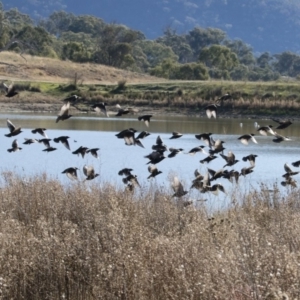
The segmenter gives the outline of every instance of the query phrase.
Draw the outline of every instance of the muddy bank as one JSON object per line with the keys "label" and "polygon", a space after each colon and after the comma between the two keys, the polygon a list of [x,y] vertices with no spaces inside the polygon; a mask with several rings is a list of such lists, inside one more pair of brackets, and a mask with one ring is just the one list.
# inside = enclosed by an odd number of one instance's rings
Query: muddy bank
{"label": "muddy bank", "polygon": [[[58,114],[64,102],[59,101],[55,103],[28,103],[12,102],[0,103],[0,111],[3,113],[19,113],[17,112],[24,113],[51,113]],[[194,111],[196,110],[177,108],[170,107],[140,106],[135,107],[140,111],[136,114],[145,114],[162,115],[179,116],[183,116],[206,117],[205,109]],[[216,118],[242,118],[255,119],[262,120],[260,119],[283,118],[290,118],[289,115],[278,115],[274,116],[257,114],[249,114],[244,111],[239,111],[229,110],[227,111],[219,112]],[[72,115],[79,114],[93,113],[90,109],[88,105],[80,105],[76,105],[71,107],[71,111]],[[116,114],[118,110],[114,105],[108,105],[107,107],[110,115]],[[300,120],[300,116],[295,118],[294,116],[290,119],[296,120]]]}

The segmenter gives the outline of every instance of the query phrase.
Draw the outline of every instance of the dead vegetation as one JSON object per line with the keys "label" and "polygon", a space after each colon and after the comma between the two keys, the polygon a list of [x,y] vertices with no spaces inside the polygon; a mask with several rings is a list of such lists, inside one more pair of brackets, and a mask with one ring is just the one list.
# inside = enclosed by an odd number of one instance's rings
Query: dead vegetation
{"label": "dead vegetation", "polygon": [[204,206],[197,204],[185,207],[165,191],[159,191],[154,187],[137,194],[126,193],[106,183],[77,184],[65,186],[43,174],[28,178],[20,178],[8,172],[2,174],[2,186],[0,196],[0,273],[0,299],[205,299],[235,299],[239,300],[258,299],[300,299],[299,272],[300,242],[299,191],[295,190],[284,197],[275,187],[272,192],[264,187],[246,196],[238,190],[231,198],[237,200],[227,209],[209,216]]}
{"label": "dead vegetation", "polygon": [[[19,54],[12,52],[6,52],[4,51],[0,53],[0,78],[4,80],[39,82],[68,83],[73,82],[75,77],[78,83],[91,84],[117,84],[117,82],[123,80],[135,83],[144,82],[154,82],[159,80],[157,78],[144,74],[137,73],[115,68],[97,64],[84,63],[80,64],[51,58],[25,55],[26,61]],[[163,81],[161,78],[159,81]]]}

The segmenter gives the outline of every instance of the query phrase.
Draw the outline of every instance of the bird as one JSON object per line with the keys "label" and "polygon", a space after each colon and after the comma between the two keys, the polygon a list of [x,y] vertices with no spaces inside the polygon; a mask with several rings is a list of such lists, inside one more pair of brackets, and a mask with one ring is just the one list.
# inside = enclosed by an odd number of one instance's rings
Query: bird
{"label": "bird", "polygon": [[156,144],[154,145],[152,145],[152,150],[158,151],[161,152],[168,151],[168,147],[164,144],[162,139],[159,134],[156,139]]}
{"label": "bird", "polygon": [[295,188],[297,187],[297,183],[294,178],[290,177],[289,177],[284,180],[286,181],[282,181],[281,184],[281,185],[286,187],[287,186],[292,186],[290,187]]}
{"label": "bird", "polygon": [[146,126],[149,127],[150,119],[152,116],[153,115],[142,115],[144,116],[139,116],[138,119],[140,121],[144,121]]}
{"label": "bird", "polygon": [[43,137],[48,138],[46,132],[45,134],[46,129],[44,128],[36,128],[30,131],[34,134],[38,133],[43,136]]}
{"label": "bird", "polygon": [[50,147],[47,148],[41,151],[50,152],[57,150],[56,148],[50,146]]}
{"label": "bird", "polygon": [[174,193],[172,196],[173,197],[177,197],[179,198],[187,194],[188,192],[189,191],[185,191],[183,186],[181,182],[179,181],[178,177],[175,176],[173,179],[172,186]]}
{"label": "bird", "polygon": [[129,110],[127,109],[123,109],[118,103],[116,106],[118,109],[118,113],[114,116],[121,116],[129,113]]}
{"label": "bird", "polygon": [[76,167],[70,167],[66,169],[62,172],[62,174],[66,174],[67,177],[72,180],[76,180],[78,179],[77,174],[77,170],[80,170]]}
{"label": "bird", "polygon": [[217,158],[217,156],[209,154],[205,159],[200,160],[200,162],[201,164],[208,163]]}
{"label": "bird", "polygon": [[196,138],[205,142],[205,144],[211,148],[212,147],[212,143],[210,135],[211,137],[212,133],[202,133],[204,134],[199,134],[195,135]]}
{"label": "bird", "polygon": [[217,99],[220,101],[224,101],[233,99],[232,98],[232,96],[228,93],[227,93],[223,95],[219,98]]}
{"label": "bird", "polygon": [[170,158],[174,157],[178,154],[184,150],[181,148],[176,149],[178,148],[170,148],[169,150],[171,153],[167,156]]}
{"label": "bird", "polygon": [[86,180],[91,180],[97,177],[98,176],[100,175],[97,172],[96,174],[93,166],[90,166],[84,165],[83,170],[83,172],[86,177],[85,181]]}
{"label": "bird", "polygon": [[73,103],[82,98],[80,97],[75,94],[73,95],[72,95],[64,99],[63,101]]}
{"label": "bird", "polygon": [[283,136],[281,135],[276,132],[274,132],[275,134],[276,139],[275,137],[272,141],[276,143],[279,143],[285,141],[290,141],[291,139],[287,136]]}
{"label": "bird", "polygon": [[21,129],[21,127],[16,128],[14,124],[8,119],[7,120],[7,126],[10,132],[9,134],[5,134],[6,137],[10,137],[15,136],[22,132]]}
{"label": "bird", "polygon": [[12,143],[12,148],[11,148],[6,151],[11,152],[15,152],[23,149],[19,147],[18,144],[17,139],[15,139]]}
{"label": "bird", "polygon": [[223,177],[224,172],[223,168],[217,171],[213,170],[214,169],[207,168],[208,171],[211,177],[210,176],[210,181],[212,181]]}
{"label": "bird", "polygon": [[223,146],[223,144],[226,142],[219,140],[221,139],[217,139],[214,143],[211,138],[212,145],[210,150],[209,151],[210,154],[213,155],[217,153],[223,152],[225,149]]}
{"label": "bird", "polygon": [[254,134],[250,133],[252,134],[247,134],[243,135],[238,138],[241,142],[242,144],[247,145],[248,145],[250,139],[251,140],[252,140],[253,143],[257,144],[257,142],[255,138],[254,139]]}
{"label": "bird", "polygon": [[275,135],[275,133],[272,129],[273,126],[271,125],[267,126],[263,126],[258,128],[257,130],[261,135],[266,136],[267,136],[267,133],[271,133],[269,134]]}
{"label": "bird", "polygon": [[129,174],[131,175],[129,175],[122,179],[123,183],[128,185],[129,184],[133,184],[131,185],[136,186],[140,187],[140,185],[137,179],[137,175]]}
{"label": "bird", "polygon": [[154,151],[148,155],[144,156],[144,157],[149,159],[150,161],[146,164],[157,164],[162,161],[162,160],[166,158],[165,157],[163,153],[156,151]]}
{"label": "bird", "polygon": [[116,106],[118,109],[118,113],[114,116],[120,116],[131,113],[132,114],[139,112],[137,111],[139,110],[131,107],[130,107],[123,109],[118,103]]}
{"label": "bird", "polygon": [[140,132],[138,136],[137,135],[136,139],[143,139],[148,136],[150,135],[150,133],[146,131],[141,131],[143,132]]}
{"label": "bird", "polygon": [[68,102],[62,106],[60,111],[56,119],[56,123],[58,123],[60,120],[63,121],[68,119],[73,116],[69,114],[70,104],[70,102]]}
{"label": "bird", "polygon": [[17,93],[15,87],[13,83],[12,82],[9,86],[4,83],[2,83],[5,89],[6,93],[5,97],[6,95],[6,97],[10,98],[18,94],[18,91]]}
{"label": "bird", "polygon": [[103,102],[102,103],[98,103],[91,106],[92,110],[96,112],[96,113],[100,113],[101,112],[107,117],[109,117],[109,115],[106,108],[107,103]]}
{"label": "bird", "polygon": [[32,139],[24,138],[25,140],[26,141],[22,144],[29,145],[33,143],[37,143],[39,141],[35,139]]}
{"label": "bird", "polygon": [[179,138],[183,136],[184,135],[178,132],[173,132],[171,137],[169,138],[171,139],[175,139]]}
{"label": "bird", "polygon": [[257,156],[258,155],[252,154],[249,155],[242,158],[242,160],[246,162],[247,160],[251,163],[249,164],[254,167],[255,165],[255,160]]}
{"label": "bird", "polygon": [[74,154],[81,155],[83,159],[84,157],[87,152],[88,148],[86,147],[81,146],[76,150],[71,153]]}
{"label": "bird", "polygon": [[218,195],[220,190],[222,192],[225,193],[226,193],[225,190],[224,186],[222,184],[218,183],[216,184],[212,185],[214,186],[209,187],[209,191],[213,193],[214,195]]}
{"label": "bird", "polygon": [[212,118],[210,117],[216,118],[217,114],[217,109],[219,105],[218,103],[214,103],[216,104],[212,104],[205,107],[206,114],[209,119]]}
{"label": "bird", "polygon": [[56,138],[55,138],[52,140],[56,143],[57,143],[61,142],[68,150],[70,150],[69,141],[68,143],[69,136],[61,136]]}
{"label": "bird", "polygon": [[229,151],[227,155],[228,156],[226,156],[222,154],[219,155],[228,163],[223,166],[223,167],[230,166],[232,166],[238,162],[240,160],[236,160],[235,157],[235,156],[232,151]]}
{"label": "bird", "polygon": [[153,178],[162,173],[162,171],[159,171],[155,165],[149,165],[148,168],[148,172],[149,170],[150,174],[147,179]]}
{"label": "bird", "polygon": [[249,166],[251,167],[245,167],[241,169],[241,175],[245,176],[253,172],[253,170],[254,166]]}
{"label": "bird", "polygon": [[195,147],[191,149],[188,153],[185,154],[188,154],[193,155],[198,152],[202,152],[203,154],[207,154],[203,148],[205,147],[203,146],[197,146],[199,147]]}
{"label": "bird", "polygon": [[43,143],[46,148],[49,148],[50,147],[50,143],[51,139],[45,138],[43,139],[39,139],[38,141],[39,143]]}
{"label": "bird", "polygon": [[284,129],[286,128],[292,124],[291,120],[287,119],[289,120],[287,120],[273,119],[272,117],[272,120],[280,125],[275,128],[278,129]]}
{"label": "bird", "polygon": [[291,164],[295,167],[299,167],[300,165],[300,160],[298,161],[296,161]]}
{"label": "bird", "polygon": [[97,151],[101,149],[98,148],[91,148],[93,149],[89,149],[85,152],[88,153],[92,153],[90,154],[96,158],[99,158]]}
{"label": "bird", "polygon": [[296,172],[291,169],[290,167],[286,162],[284,165],[284,169],[286,173],[281,177],[283,177],[287,178],[293,176],[293,175],[297,175],[299,172],[296,171]]}
{"label": "bird", "polygon": [[129,145],[127,146],[133,145],[137,145],[143,148],[145,148],[144,147],[140,140],[136,138],[135,137],[136,130],[132,128],[128,128],[130,129],[126,129],[115,135],[119,138],[123,138],[125,142],[125,145]]}
{"label": "bird", "polygon": [[134,170],[130,168],[124,168],[122,169],[118,172],[118,175],[122,176],[125,175],[123,176],[128,176],[132,174],[130,173]]}

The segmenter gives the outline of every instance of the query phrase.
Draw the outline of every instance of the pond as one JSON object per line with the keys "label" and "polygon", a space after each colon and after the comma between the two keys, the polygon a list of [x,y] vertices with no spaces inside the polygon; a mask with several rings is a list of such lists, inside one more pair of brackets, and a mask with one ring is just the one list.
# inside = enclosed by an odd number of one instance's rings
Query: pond
{"label": "pond", "polygon": [[[208,167],[214,170],[219,170],[226,164],[225,160],[219,157],[208,164],[202,164],[198,162],[208,156],[202,153],[197,153],[192,156],[185,153],[197,146],[203,145],[206,152],[210,151],[205,143],[195,138],[195,134],[211,132],[214,140],[219,139],[224,140],[225,154],[230,150],[234,153],[238,162],[232,167],[227,167],[228,170],[234,169],[240,172],[242,168],[250,165],[248,161],[244,162],[242,158],[250,154],[258,155],[254,172],[239,179],[239,186],[246,190],[257,187],[263,182],[271,189],[275,182],[279,183],[284,180],[284,163],[290,164],[300,159],[300,124],[296,122],[284,130],[278,130],[278,133],[289,136],[292,140],[274,144],[272,135],[260,136],[254,124],[278,126],[271,120],[239,119],[213,119],[185,116],[152,116],[149,128],[134,115],[122,117],[106,117],[92,113],[76,115],[65,121],[55,122],[57,114],[21,113],[4,113],[0,116],[1,158],[1,171],[13,171],[21,176],[34,175],[46,172],[51,178],[55,178],[68,185],[70,180],[61,172],[69,167],[79,167],[79,179],[83,181],[85,177],[82,171],[83,165],[93,165],[96,172],[101,175],[93,181],[101,183],[110,182],[119,186],[123,186],[122,177],[118,175],[118,171],[123,168],[132,168],[143,188],[152,184],[169,189],[171,194],[170,178],[177,176],[188,191],[196,168],[204,175]],[[146,156],[152,152],[151,146],[155,144],[158,134],[168,147],[182,148],[185,150],[173,158],[167,158],[157,164],[158,169],[163,172],[150,182],[146,179],[149,175]],[[42,139],[40,135],[32,134],[31,130],[38,127],[44,127],[50,139],[61,136],[69,136],[70,151],[61,144],[49,143],[58,150],[48,153],[43,151],[45,146],[39,143],[24,145],[24,138],[31,138]],[[152,133],[142,141],[144,148],[137,146],[126,146],[123,139],[118,139],[115,135],[121,131],[131,127],[135,128],[139,132],[145,130]],[[99,160],[87,153],[84,158],[71,153],[81,146],[92,148],[99,148]],[[9,131],[6,124],[7,117],[17,127],[22,127],[22,133],[14,137],[4,137]],[[237,138],[245,133],[254,133],[258,144],[249,141],[249,145],[243,145]],[[200,194],[196,189],[189,194],[193,199],[207,198],[217,199],[212,193]],[[8,151],[14,139],[18,140],[21,151],[9,153]],[[226,179],[221,178],[217,181],[225,186],[226,190],[232,190],[235,186]],[[170,139],[173,131],[181,132],[183,136],[178,139]],[[300,174],[294,176],[295,180],[299,178]],[[295,172],[299,168],[292,167]]]}

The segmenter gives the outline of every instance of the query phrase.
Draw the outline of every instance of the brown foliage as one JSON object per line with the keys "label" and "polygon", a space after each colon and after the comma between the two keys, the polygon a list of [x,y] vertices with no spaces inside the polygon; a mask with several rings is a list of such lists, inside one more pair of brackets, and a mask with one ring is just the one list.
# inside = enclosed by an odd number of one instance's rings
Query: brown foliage
{"label": "brown foliage", "polygon": [[125,192],[105,183],[101,183],[102,188],[94,183],[78,183],[65,186],[43,174],[32,178],[22,179],[8,172],[2,175],[2,186],[0,196],[0,299],[275,299],[299,299],[299,264],[300,244],[299,191],[292,191],[285,197],[275,188],[273,193],[263,187],[247,196],[237,192],[231,199],[240,199],[239,203],[221,212],[216,212],[213,219],[208,219],[205,207],[184,206],[164,192],[153,188],[134,194]]}

